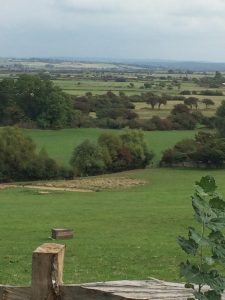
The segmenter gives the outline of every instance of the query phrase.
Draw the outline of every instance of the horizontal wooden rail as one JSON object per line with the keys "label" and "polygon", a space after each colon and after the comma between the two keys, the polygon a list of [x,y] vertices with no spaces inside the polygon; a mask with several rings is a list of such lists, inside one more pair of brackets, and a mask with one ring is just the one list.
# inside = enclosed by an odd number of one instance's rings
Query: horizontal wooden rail
{"label": "horizontal wooden rail", "polygon": [[[63,270],[65,246],[56,244],[44,244],[33,251],[32,268],[32,283],[31,287],[13,287],[0,285],[0,300],[98,300],[122,300],[126,299],[135,300],[185,300],[190,297],[193,297],[191,290],[185,289],[183,284],[171,283],[157,280],[141,281],[124,281],[102,282],[85,284],[65,285],[63,283]],[[225,300],[225,295],[221,298]]]}

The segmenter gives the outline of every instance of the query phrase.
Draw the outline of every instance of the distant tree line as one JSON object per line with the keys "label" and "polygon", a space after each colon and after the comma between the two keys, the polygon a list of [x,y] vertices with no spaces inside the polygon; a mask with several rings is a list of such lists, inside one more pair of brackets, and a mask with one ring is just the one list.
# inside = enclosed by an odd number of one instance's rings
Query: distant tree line
{"label": "distant tree line", "polygon": [[213,77],[206,76],[198,79],[197,82],[200,86],[203,86],[211,88],[217,88],[221,87],[222,84],[225,83],[225,78],[221,73],[217,71]]}

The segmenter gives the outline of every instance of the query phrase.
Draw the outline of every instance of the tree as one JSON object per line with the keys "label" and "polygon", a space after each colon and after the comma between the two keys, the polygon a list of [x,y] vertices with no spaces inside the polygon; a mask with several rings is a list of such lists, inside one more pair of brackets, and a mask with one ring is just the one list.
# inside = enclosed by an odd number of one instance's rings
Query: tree
{"label": "tree", "polygon": [[10,78],[6,78],[1,81],[0,82],[0,123],[3,125],[10,125],[18,123],[23,117],[23,113],[16,103],[16,96],[15,81]]}
{"label": "tree", "polygon": [[121,135],[117,135],[110,133],[104,133],[99,137],[97,145],[92,143],[88,140],[82,143],[75,148],[71,159],[71,164],[73,167],[76,175],[81,176],[94,175],[104,172],[102,171],[115,172],[139,168],[145,168],[149,163],[153,157],[153,153],[148,148],[144,141],[144,137],[142,132],[138,130],[125,130]]}
{"label": "tree", "polygon": [[72,104],[69,99],[67,95],[65,95],[59,87],[54,87],[52,83],[48,80],[43,81],[39,77],[35,76],[27,75],[23,75],[18,79],[17,83],[17,87],[20,94],[18,104],[22,106],[22,108],[25,112],[27,117],[36,122],[40,128],[59,128],[68,127],[71,120],[73,111]]}
{"label": "tree", "polygon": [[119,154],[122,147],[122,142],[121,138],[117,135],[110,133],[104,133],[100,135],[98,139],[98,143],[102,150],[104,163],[105,163],[107,170],[112,171],[116,171],[117,169],[119,159]]}
{"label": "tree", "polygon": [[211,106],[215,105],[215,102],[211,99],[206,98],[202,100],[202,103],[206,105],[206,109],[208,109],[209,106]]}
{"label": "tree", "polygon": [[6,127],[0,130],[0,181],[16,180],[17,179],[23,178],[23,174],[30,162],[34,160],[35,156],[35,144],[28,138],[23,136],[21,132],[18,129],[10,127]]}
{"label": "tree", "polygon": [[184,100],[184,104],[190,107],[191,110],[193,106],[197,109],[198,107],[198,98],[194,97],[189,97]]}
{"label": "tree", "polygon": [[225,159],[225,138],[219,138],[211,133],[201,132],[195,136],[195,139],[184,140],[179,142],[175,145],[173,149],[168,149],[164,151],[163,156],[161,162],[166,162],[164,163],[170,164],[182,162],[187,162],[192,163],[192,167],[202,164],[206,167],[215,167],[219,168],[224,167]]}
{"label": "tree", "polygon": [[70,163],[74,170],[75,175],[80,176],[96,175],[97,174],[102,173],[105,167],[103,156],[101,149],[99,146],[93,143],[88,140],[86,140],[80,144],[74,149]]}
{"label": "tree", "polygon": [[62,170],[54,160],[48,157],[47,153],[43,149],[38,155],[36,152],[36,146],[33,141],[29,138],[24,136],[20,130],[16,128],[10,127],[6,127],[1,129],[0,134],[0,182],[6,181],[19,180],[47,179],[54,178],[58,178],[61,174],[61,170]]}
{"label": "tree", "polygon": [[225,137],[225,101],[224,99],[221,103],[221,104],[218,108],[216,112],[216,115],[215,126],[218,132],[218,133],[221,137]]}
{"label": "tree", "polygon": [[151,108],[153,111],[156,105],[159,101],[160,97],[154,94],[150,93],[147,93],[143,96],[145,96],[145,99],[146,103],[151,105]]}
{"label": "tree", "polygon": [[144,136],[142,131],[140,130],[126,130],[125,132],[120,135],[122,142],[123,146],[121,154],[123,158],[127,165],[127,169],[144,168],[147,166],[154,156],[153,152],[149,150],[144,140]]}
{"label": "tree", "polygon": [[189,130],[194,129],[197,123],[197,121],[195,117],[190,113],[190,110],[186,105],[182,104],[178,104],[174,106],[174,107],[171,111],[169,118],[172,123],[173,129],[185,129]]}
{"label": "tree", "polygon": [[161,105],[166,105],[167,103],[167,102],[166,98],[163,97],[159,97],[158,102],[158,109],[162,108],[161,107]]}

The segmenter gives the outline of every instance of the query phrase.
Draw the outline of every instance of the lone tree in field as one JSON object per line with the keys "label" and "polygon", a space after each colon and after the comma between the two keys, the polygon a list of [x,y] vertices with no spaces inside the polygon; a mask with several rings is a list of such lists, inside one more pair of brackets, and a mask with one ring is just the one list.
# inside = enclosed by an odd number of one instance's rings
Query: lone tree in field
{"label": "lone tree in field", "polygon": [[146,93],[145,95],[145,99],[146,103],[150,105],[152,110],[154,110],[155,106],[159,103],[160,97],[152,93]]}
{"label": "lone tree in field", "polygon": [[166,98],[163,97],[159,97],[158,102],[158,109],[162,108],[161,107],[161,105],[166,105],[167,103],[167,102]]}
{"label": "lone tree in field", "polygon": [[184,104],[190,107],[191,110],[194,106],[197,110],[198,106],[198,98],[194,97],[189,97],[184,100]]}
{"label": "lone tree in field", "polygon": [[211,99],[205,98],[207,99],[203,99],[202,102],[204,104],[205,104],[206,108],[207,110],[209,106],[214,106],[215,104],[215,102]]}

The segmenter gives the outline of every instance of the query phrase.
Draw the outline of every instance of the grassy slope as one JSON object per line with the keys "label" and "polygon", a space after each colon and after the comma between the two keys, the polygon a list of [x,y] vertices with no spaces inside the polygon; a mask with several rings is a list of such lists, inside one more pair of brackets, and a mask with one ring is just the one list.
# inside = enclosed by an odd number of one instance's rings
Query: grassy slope
{"label": "grassy slope", "polygon": [[[190,199],[194,182],[207,172],[201,171],[158,169],[149,169],[142,171],[127,172],[119,175],[146,179],[146,186],[123,190],[104,191],[96,193],[84,193],[56,192],[45,195],[40,195],[34,191],[19,189],[4,190],[0,191],[0,225],[1,229],[0,234],[0,282],[14,284],[29,283],[31,274],[31,253],[38,245],[49,241],[50,229],[54,227],[72,227],[76,233],[74,239],[66,241],[65,282],[86,282],[104,280],[127,279],[146,279],[150,276],[170,280],[179,280],[177,265],[186,257],[178,247],[175,239],[177,235],[186,232],[186,227],[192,223],[192,213]],[[221,190],[225,195],[224,178],[224,171],[210,171],[214,175]]]}
{"label": "grassy slope", "polygon": [[[67,249],[65,271],[65,282],[80,282],[121,279],[145,279],[151,276],[171,280],[179,280],[177,269],[178,263],[185,257],[178,247],[175,240],[176,236],[184,231],[191,221],[192,217],[190,198],[194,181],[207,172],[202,171],[159,169],[148,169],[110,175],[114,176],[125,176],[144,179],[148,182],[146,186],[123,190],[104,191],[90,194],[63,192],[55,192],[45,195],[41,195],[36,192],[23,189],[7,190],[0,190],[0,260],[1,264],[0,273],[0,282],[14,284],[29,284],[31,271],[31,253],[38,245],[49,241],[50,229],[54,227],[70,227],[75,229],[76,235],[73,240],[66,241]],[[96,140],[99,134],[106,130],[94,129],[71,129],[58,131],[24,130],[27,135],[31,136],[40,147],[45,146],[50,155],[62,162],[67,164],[74,145],[87,138]],[[146,141],[153,148],[157,155],[156,160],[160,158],[160,152],[180,139],[193,136],[195,132],[145,132]],[[220,187],[225,195],[224,178],[224,171],[213,171]]]}
{"label": "grassy slope", "polygon": [[[114,130],[107,130],[101,129],[92,128],[88,129],[68,129],[57,131],[48,130],[44,131],[40,130],[23,130],[25,134],[31,137],[40,147],[38,148],[45,147],[48,152],[50,156],[62,163],[68,163],[72,153],[74,147],[86,139],[89,139],[93,141],[96,141],[99,135],[104,132],[110,132],[119,133],[122,131]],[[185,138],[190,138],[194,136],[195,132],[193,131],[179,131],[159,132],[156,131],[152,132],[145,132],[145,139],[150,148],[156,153],[155,162],[159,160],[161,155],[161,151],[173,145],[178,141]]]}

